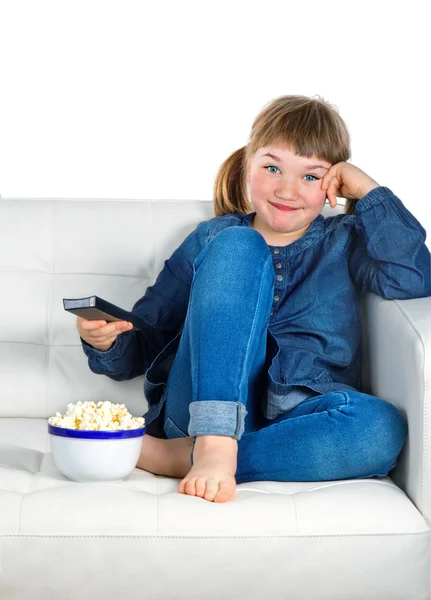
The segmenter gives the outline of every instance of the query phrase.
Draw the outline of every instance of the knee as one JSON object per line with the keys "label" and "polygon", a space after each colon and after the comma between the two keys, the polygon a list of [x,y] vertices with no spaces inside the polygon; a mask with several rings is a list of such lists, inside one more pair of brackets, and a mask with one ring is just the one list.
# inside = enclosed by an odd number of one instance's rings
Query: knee
{"label": "knee", "polygon": [[216,234],[202,250],[195,261],[195,267],[198,268],[204,259],[215,260],[219,269],[229,271],[234,264],[238,264],[240,269],[244,266],[244,262],[251,265],[256,268],[266,263],[271,267],[270,271],[273,271],[272,264],[272,260],[268,246],[265,240],[261,234],[255,230],[247,227],[239,226],[232,226],[225,229]]}
{"label": "knee", "polygon": [[377,455],[381,461],[391,463],[395,461],[399,455],[404,445],[407,435],[407,420],[393,404],[380,398],[366,395],[366,409],[362,411],[362,416],[361,421],[363,434],[363,450],[368,447],[368,451]]}
{"label": "knee", "polygon": [[381,400],[383,407],[381,407],[382,413],[382,417],[386,426],[384,430],[383,429],[384,442],[387,446],[389,458],[397,458],[401,451],[405,443],[407,436],[407,419],[402,414],[394,405],[387,401]]}
{"label": "knee", "polygon": [[228,227],[218,233],[211,241],[212,248],[220,246],[227,247],[231,252],[233,248],[237,251],[243,251],[248,253],[253,252],[262,253],[266,256],[269,255],[269,248],[263,236],[257,231],[251,228],[243,226],[231,226],[233,227]]}

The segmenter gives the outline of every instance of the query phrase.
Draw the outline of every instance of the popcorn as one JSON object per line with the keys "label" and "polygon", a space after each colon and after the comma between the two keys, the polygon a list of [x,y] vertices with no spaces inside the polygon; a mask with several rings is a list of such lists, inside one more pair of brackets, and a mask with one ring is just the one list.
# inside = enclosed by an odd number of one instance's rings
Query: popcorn
{"label": "popcorn", "polygon": [[91,401],[80,402],[79,400],[77,404],[68,403],[66,412],[63,417],[60,412],[56,412],[56,416],[50,417],[48,420],[49,424],[59,427],[80,430],[113,431],[135,429],[143,427],[145,420],[143,417],[133,417],[128,411],[125,404],[114,404],[109,401],[95,403]]}

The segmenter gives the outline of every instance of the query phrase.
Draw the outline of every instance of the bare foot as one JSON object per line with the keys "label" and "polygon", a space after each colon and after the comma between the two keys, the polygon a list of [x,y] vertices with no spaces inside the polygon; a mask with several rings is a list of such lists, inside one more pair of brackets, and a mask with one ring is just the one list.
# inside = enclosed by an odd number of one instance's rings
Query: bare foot
{"label": "bare foot", "polygon": [[186,476],[179,484],[178,491],[189,495],[198,496],[209,501],[220,502],[227,502],[235,499],[236,482],[235,477],[237,466],[238,441],[230,436],[210,436],[197,436],[193,454],[194,464]]}
{"label": "bare foot", "polygon": [[189,472],[191,465],[190,457],[194,437],[187,437],[167,439],[157,438],[146,433],[143,438],[140,455],[136,467],[158,475],[164,475],[169,477],[182,478]]}

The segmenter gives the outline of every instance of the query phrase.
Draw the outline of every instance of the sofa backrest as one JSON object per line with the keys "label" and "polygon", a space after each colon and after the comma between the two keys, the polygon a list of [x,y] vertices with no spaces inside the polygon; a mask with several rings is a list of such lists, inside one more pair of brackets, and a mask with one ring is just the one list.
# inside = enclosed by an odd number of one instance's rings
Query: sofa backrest
{"label": "sofa backrest", "polygon": [[[64,311],[62,299],[97,295],[129,311],[135,303],[155,281],[166,260],[200,222],[214,217],[213,201],[90,200],[74,199],[2,199],[0,206],[0,417],[48,418],[58,412],[64,413],[68,403],[89,400],[125,403],[134,416],[144,415],[148,407],[143,391],[143,376],[127,381],[118,382],[91,371],[81,345],[75,316]],[[326,205],[321,213],[326,217],[344,212],[343,205],[333,209]]]}

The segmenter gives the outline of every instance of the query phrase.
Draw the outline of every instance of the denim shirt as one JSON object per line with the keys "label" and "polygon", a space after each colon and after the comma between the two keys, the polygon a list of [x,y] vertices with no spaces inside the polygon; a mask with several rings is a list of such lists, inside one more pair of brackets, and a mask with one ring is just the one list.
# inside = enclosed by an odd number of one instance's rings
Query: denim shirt
{"label": "denim shirt", "polygon": [[[357,202],[353,215],[343,214],[325,218],[320,214],[302,237],[285,246],[268,246],[274,265],[274,295],[267,337],[268,377],[262,411],[267,419],[273,419],[289,410],[308,397],[338,390],[361,390],[362,352],[362,332],[360,302],[362,292],[371,292],[385,299],[409,299],[431,296],[431,269],[430,252],[425,244],[426,230],[388,187],[381,186],[372,190]],[[144,330],[123,332],[108,351],[99,351],[80,339],[91,370],[118,381],[131,379],[144,374],[144,393],[150,407],[145,419],[149,424],[159,413],[166,393],[167,379],[179,344],[188,306],[195,260],[202,249],[224,228],[234,226],[249,227],[256,212],[248,214],[230,214],[212,218],[199,224],[165,262],[155,282],[134,305],[132,311],[144,319],[148,326]]]}

